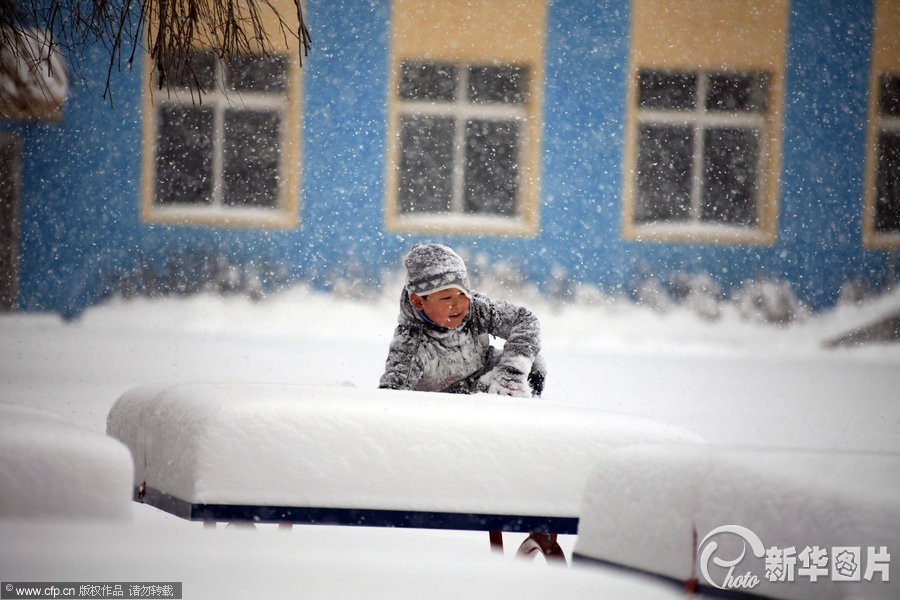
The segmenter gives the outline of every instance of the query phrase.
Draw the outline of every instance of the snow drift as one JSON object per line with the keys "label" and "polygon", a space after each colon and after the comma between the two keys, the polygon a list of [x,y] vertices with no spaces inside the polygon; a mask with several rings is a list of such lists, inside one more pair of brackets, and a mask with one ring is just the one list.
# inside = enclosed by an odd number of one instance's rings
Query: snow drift
{"label": "snow drift", "polygon": [[183,598],[193,600],[264,598],[274,600],[368,600],[382,598],[396,600],[564,598],[568,600],[594,600],[601,598],[640,600],[677,600],[683,596],[652,582],[637,581],[622,574],[555,568],[496,557],[483,545],[474,545],[465,540],[424,535],[421,531],[340,527],[307,527],[296,533],[228,528],[210,529],[178,521],[126,524],[13,522],[0,520],[0,539],[16,542],[0,544],[0,568],[5,581],[57,581],[182,582]]}
{"label": "snow drift", "polygon": [[[694,580],[707,589],[724,586],[728,572],[715,562],[735,560],[746,550],[746,555],[731,574],[735,577],[751,571],[758,583],[749,592],[767,597],[793,599],[858,597],[871,599],[900,597],[900,581],[890,579],[888,554],[900,547],[900,456],[891,454],[703,445],[647,445],[612,449],[600,458],[587,483],[575,551],[576,555],[683,582]],[[707,535],[725,526],[745,527],[759,538],[764,555],[750,554],[751,545],[731,531],[720,532],[706,540]],[[855,572],[844,571],[850,579],[835,578],[839,552],[855,549]],[[801,556],[806,547],[817,551],[822,562],[818,566]],[[803,570],[811,565],[824,568],[815,578]],[[878,572],[882,565],[887,565],[887,573]]]}
{"label": "snow drift", "polygon": [[599,454],[607,448],[642,442],[700,442],[699,435],[655,420],[536,400],[483,395],[473,396],[329,386],[247,384],[184,384],[175,386],[149,385],[131,390],[118,399],[108,416],[108,433],[130,447],[135,461],[135,484],[159,491],[190,503],[374,509],[463,513],[577,517],[584,483]]}
{"label": "snow drift", "polygon": [[0,518],[21,517],[65,517],[118,519],[131,517],[132,502],[132,461],[127,449],[119,442],[101,434],[71,424],[56,415],[29,408],[0,404]]}

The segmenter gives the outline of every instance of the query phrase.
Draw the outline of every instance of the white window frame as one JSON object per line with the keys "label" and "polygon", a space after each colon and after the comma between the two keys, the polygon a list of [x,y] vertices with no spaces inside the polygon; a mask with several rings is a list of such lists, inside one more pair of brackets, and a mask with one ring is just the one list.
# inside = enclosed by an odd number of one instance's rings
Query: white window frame
{"label": "white window frame", "polygon": [[[482,66],[482,63],[452,63],[459,73],[453,101],[417,100],[397,99],[398,119],[409,116],[428,116],[453,117],[455,124],[454,131],[451,204],[449,213],[398,213],[398,218],[410,227],[426,227],[438,223],[443,226],[453,226],[472,225],[490,227],[524,226],[522,180],[523,173],[527,171],[524,162],[526,158],[524,150],[530,143],[526,123],[528,116],[524,103],[501,102],[487,103],[469,102],[468,97],[469,72],[472,67]],[[480,119],[494,121],[514,121],[519,124],[517,142],[517,186],[515,216],[465,213],[464,208],[465,179],[466,125],[471,119]],[[519,65],[503,65],[527,68],[529,78],[533,76],[530,67]],[[398,139],[398,154],[403,154],[402,141]],[[526,97],[531,90],[526,88]]]}
{"label": "white window frame", "polygon": [[[764,241],[765,234],[761,231],[764,220],[762,201],[762,192],[765,188],[766,142],[768,138],[766,112],[731,112],[708,110],[705,105],[709,77],[723,73],[722,71],[693,70],[681,72],[698,76],[694,110],[637,108],[636,129],[646,124],[679,127],[691,127],[693,134],[693,158],[691,178],[691,199],[689,216],[686,220],[674,222],[651,222],[639,223],[632,217],[636,234],[649,233],[667,235],[689,235],[693,233],[718,233],[730,238],[753,239]],[[731,128],[757,131],[760,152],[756,158],[757,179],[754,192],[754,202],[756,210],[756,224],[751,226],[732,225],[725,223],[700,220],[703,189],[703,173],[705,154],[704,143],[706,130],[713,128]],[[635,168],[634,207],[635,212],[640,204],[639,190],[636,182],[638,174]],[[744,70],[730,70],[728,74],[742,75],[754,73]],[[640,146],[635,144],[635,165],[637,165]],[[649,71],[663,71],[663,69],[645,69]]]}
{"label": "white window frame", "polygon": [[[894,231],[879,231],[875,229],[877,208],[876,203],[877,181],[879,176],[878,165],[881,155],[880,138],[883,133],[891,133],[900,135],[900,116],[885,115],[880,111],[881,77],[885,75],[900,77],[900,72],[896,73],[881,73],[875,77],[874,120],[874,132],[871,151],[871,169],[872,173],[868,193],[870,197],[870,213],[867,217],[865,238],[869,246],[880,248],[900,248],[900,230]],[[900,203],[900,197],[894,200]]]}
{"label": "white window frame", "polygon": [[[212,88],[198,93],[185,88],[159,89],[155,71],[148,59],[146,68],[153,72],[151,79],[153,93],[145,103],[144,150],[144,179],[142,207],[142,221],[174,225],[285,229],[295,227],[297,223],[299,184],[299,139],[300,112],[296,107],[299,103],[300,71],[295,57],[290,50],[277,53],[285,59],[285,89],[275,92],[248,90],[225,90],[224,66],[217,57],[215,63],[215,83]],[[157,176],[156,160],[159,120],[159,110],[166,106],[188,107],[195,106],[213,110],[212,202],[208,204],[166,204],[157,202],[156,195]],[[279,155],[277,199],[272,207],[225,205],[223,201],[224,125],[226,110],[273,111],[279,115]]]}
{"label": "white window frame", "polygon": [[879,157],[879,139],[883,131],[900,131],[900,118],[883,115],[880,110],[881,100],[881,80],[884,75],[900,76],[900,39],[896,34],[900,25],[900,13],[897,0],[875,0],[873,24],[874,23],[869,81],[869,114],[867,128],[865,187],[863,202],[863,246],[868,249],[881,250],[900,250],[900,232],[885,232],[875,230],[876,218],[877,173]]}

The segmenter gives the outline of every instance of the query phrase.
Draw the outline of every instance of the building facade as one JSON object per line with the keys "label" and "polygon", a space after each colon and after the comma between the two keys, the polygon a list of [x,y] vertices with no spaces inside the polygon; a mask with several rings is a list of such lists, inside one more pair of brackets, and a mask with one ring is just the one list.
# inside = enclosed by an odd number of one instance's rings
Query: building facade
{"label": "building facade", "polygon": [[198,46],[190,78],[203,92],[199,103],[185,80],[161,91],[149,57],[133,69],[113,72],[111,102],[101,97],[109,59],[99,48],[82,57],[62,110],[50,118],[9,114],[0,123],[4,228],[1,265],[5,308],[75,314],[121,289],[123,280],[145,289],[165,272],[209,270],[211,260],[251,266],[264,281],[310,281],[326,289],[351,270],[363,284],[378,286],[413,242],[446,242],[483,264],[510,263],[527,279],[548,290],[561,280],[592,285],[608,293],[624,293],[642,276],[667,281],[679,273],[708,275],[727,294],[753,279],[786,281],[799,299],[814,309],[831,307],[849,281],[880,290],[895,281],[900,240],[900,0],[674,0],[309,0],[304,8],[314,47],[300,67],[296,46],[279,35],[271,57],[248,56],[228,66]]}

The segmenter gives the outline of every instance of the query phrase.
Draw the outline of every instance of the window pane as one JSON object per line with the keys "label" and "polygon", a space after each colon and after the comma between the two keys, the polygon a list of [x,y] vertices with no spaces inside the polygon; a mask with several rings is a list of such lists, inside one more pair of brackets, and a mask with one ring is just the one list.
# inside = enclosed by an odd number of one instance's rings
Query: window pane
{"label": "window pane", "polygon": [[640,125],[639,130],[637,169],[637,180],[638,194],[634,217],[637,222],[684,220],[688,218],[690,213],[693,152],[693,132],[690,127],[680,126]]}
{"label": "window pane", "polygon": [[885,74],[881,76],[881,86],[879,102],[879,110],[881,115],[885,116],[900,117],[900,76],[891,74]]}
{"label": "window pane", "polygon": [[469,101],[484,103],[515,103],[519,104],[525,102],[528,83],[528,69],[523,67],[514,67],[474,66],[469,68],[468,94]]}
{"label": "window pane", "polygon": [[158,130],[156,148],[156,204],[211,204],[212,198],[213,112],[211,108],[198,106],[194,107],[162,106],[158,113]]}
{"label": "window pane", "polygon": [[212,52],[195,51],[190,54],[190,62],[169,75],[174,87],[198,89],[202,91],[212,91],[215,87],[218,60]]}
{"label": "window pane", "polygon": [[422,213],[445,212],[451,209],[452,194],[453,144],[455,127],[453,117],[419,116],[402,116],[401,121],[399,171],[398,207],[401,213]]}
{"label": "window pane", "polygon": [[647,71],[641,71],[638,76],[638,106],[643,109],[672,110],[693,110],[696,105],[696,88],[697,78],[696,74],[686,73]]}
{"label": "window pane", "polygon": [[882,132],[879,137],[877,151],[878,155],[877,162],[875,216],[875,229],[880,232],[900,232],[900,132]]}
{"label": "window pane", "polygon": [[704,140],[705,147],[704,162],[703,198],[700,217],[701,221],[710,221],[735,225],[752,226],[757,224],[756,198],[758,185],[759,135],[756,130],[736,128],[715,128],[706,130]]}
{"label": "window pane", "polygon": [[285,56],[279,56],[261,57],[245,55],[236,59],[232,64],[228,65],[229,81],[230,87],[238,91],[248,91],[281,93],[285,91],[287,79],[286,67],[287,63]]}
{"label": "window pane", "polygon": [[768,77],[763,73],[749,73],[745,74],[713,74],[708,77],[708,87],[706,101],[706,109],[713,111],[742,112],[764,112],[766,108]]}
{"label": "window pane", "polygon": [[243,206],[276,207],[278,202],[279,161],[281,153],[280,144],[280,131],[281,117],[277,111],[256,111],[226,110],[224,124],[223,202],[225,206]]}
{"label": "window pane", "polygon": [[407,100],[436,100],[451,101],[455,99],[458,76],[457,67],[451,64],[411,62],[402,63],[400,76],[399,93],[400,98]]}
{"label": "window pane", "polygon": [[518,189],[518,157],[519,123],[513,120],[502,121],[486,120],[469,120],[466,125],[465,184],[464,212],[511,216],[516,214],[516,201]]}

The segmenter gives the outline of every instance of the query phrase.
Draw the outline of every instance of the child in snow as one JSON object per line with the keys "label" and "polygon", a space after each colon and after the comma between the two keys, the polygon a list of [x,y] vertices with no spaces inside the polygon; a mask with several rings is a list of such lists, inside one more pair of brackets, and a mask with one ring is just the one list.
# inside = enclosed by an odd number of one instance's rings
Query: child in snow
{"label": "child in snow", "polygon": [[[538,320],[529,310],[503,301],[496,301],[471,290],[464,260],[450,248],[435,243],[413,246],[404,259],[407,277],[401,296],[399,322],[394,334],[379,387],[383,388],[461,393],[485,392],[513,396],[540,396],[546,373],[540,355],[540,333]],[[501,353],[490,345],[490,335],[506,340]]]}

